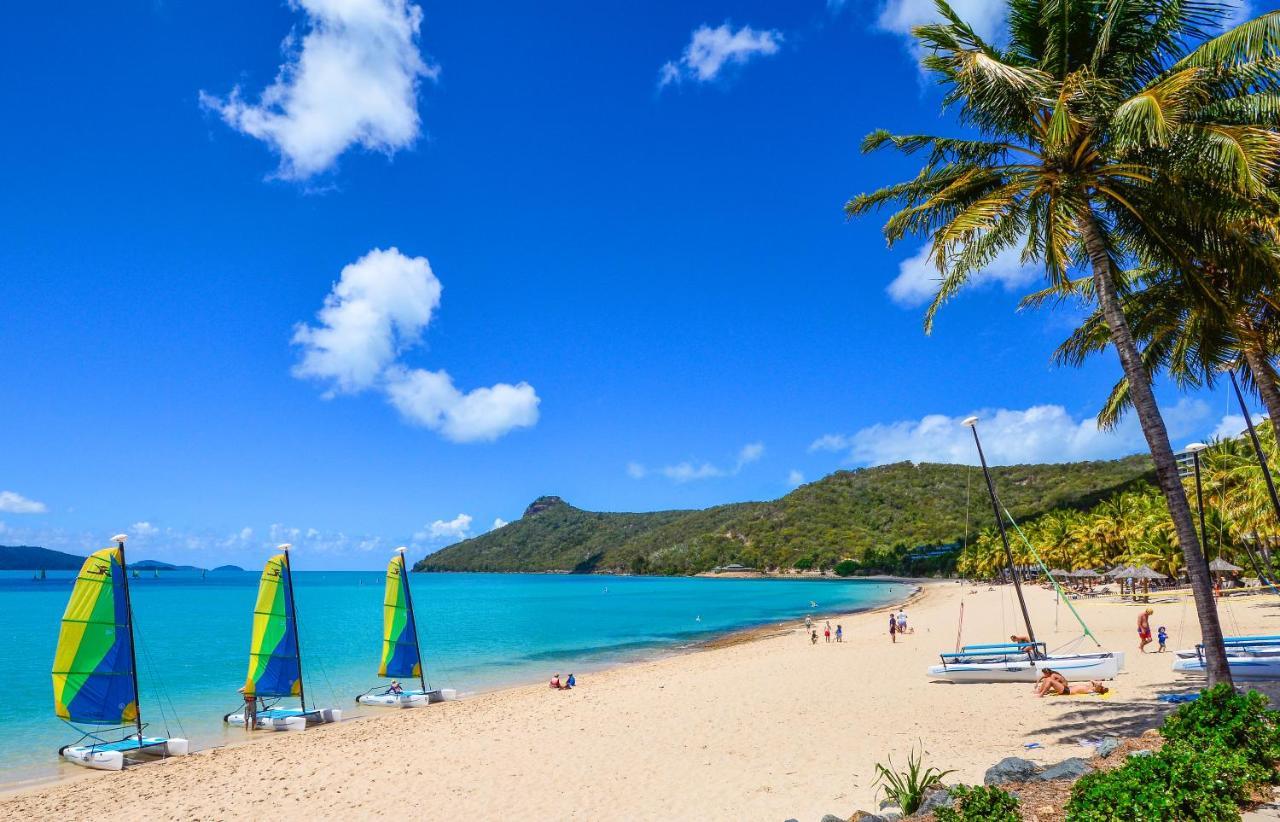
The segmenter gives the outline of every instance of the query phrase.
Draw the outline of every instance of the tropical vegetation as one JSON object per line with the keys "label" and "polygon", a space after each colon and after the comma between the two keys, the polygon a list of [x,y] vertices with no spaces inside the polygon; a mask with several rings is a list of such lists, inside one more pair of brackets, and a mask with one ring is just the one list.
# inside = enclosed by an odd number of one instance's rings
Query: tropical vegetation
{"label": "tropical vegetation", "polygon": [[[912,31],[923,52],[922,66],[937,78],[944,91],[944,106],[954,109],[965,136],[871,134],[863,143],[866,151],[888,147],[926,157],[916,177],[849,200],[845,211],[852,217],[891,205],[898,208],[884,227],[890,245],[908,236],[924,236],[941,280],[924,322],[928,331],[939,308],[1003,252],[1020,249],[1022,263],[1043,268],[1050,293],[1085,301],[1095,312],[1087,339],[1117,351],[1123,379],[1108,404],[1133,408],[1151,451],[1157,480],[1196,600],[1211,682],[1229,680],[1211,584],[1165,423],[1152,388],[1153,375],[1163,368],[1192,379],[1210,374],[1193,361],[1202,348],[1210,360],[1245,361],[1252,347],[1268,365],[1272,351],[1265,329],[1254,328],[1280,271],[1275,175],[1280,161],[1280,12],[1272,12],[1211,37],[1226,26],[1232,8],[1214,0],[1009,0],[1006,25],[995,42],[982,38],[943,0],[934,0],[941,20]],[[1166,299],[1154,309],[1138,296],[1161,286]],[[1274,379],[1274,372],[1260,366],[1249,371],[1255,383]],[[1202,346],[1206,334],[1223,344]],[[1151,311],[1164,311],[1148,325]]]}

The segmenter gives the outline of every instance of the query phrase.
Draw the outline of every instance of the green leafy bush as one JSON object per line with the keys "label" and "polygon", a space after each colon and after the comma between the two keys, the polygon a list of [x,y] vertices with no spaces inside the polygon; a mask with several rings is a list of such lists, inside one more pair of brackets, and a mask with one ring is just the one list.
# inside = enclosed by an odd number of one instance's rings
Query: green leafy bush
{"label": "green leafy bush", "polygon": [[934,812],[937,822],[1019,822],[1021,817],[1018,812],[1019,800],[1011,794],[996,786],[968,786],[960,785],[950,789],[950,794],[954,801],[954,808],[939,808]]}
{"label": "green leafy bush", "polygon": [[845,577],[853,575],[859,566],[857,562],[851,559],[845,559],[836,564],[833,570],[837,576]]}
{"label": "green leafy bush", "polygon": [[1243,752],[1230,750],[1214,745],[1204,750],[1197,750],[1181,744],[1169,744],[1153,755],[1132,758],[1119,769],[1086,775],[1075,784],[1066,814],[1067,822],[1129,822],[1133,820],[1231,820],[1240,818],[1238,806],[1247,799],[1250,787],[1255,784],[1258,771]]}
{"label": "green leafy bush", "polygon": [[942,779],[953,771],[943,771],[932,767],[924,768],[922,755],[913,750],[909,753],[907,769],[901,772],[893,770],[893,762],[890,756],[887,765],[877,763],[875,767],[877,772],[875,784],[883,786],[887,797],[901,808],[903,814],[908,816],[918,810],[925,796],[930,790],[941,786]]}
{"label": "green leafy bush", "polygon": [[1198,700],[1183,705],[1165,720],[1160,732],[1167,742],[1201,750],[1216,746],[1243,753],[1249,762],[1263,773],[1260,782],[1269,779],[1274,772],[1273,764],[1280,756],[1280,713],[1267,709],[1268,698],[1256,691],[1238,693],[1228,684],[1222,683],[1202,692]]}

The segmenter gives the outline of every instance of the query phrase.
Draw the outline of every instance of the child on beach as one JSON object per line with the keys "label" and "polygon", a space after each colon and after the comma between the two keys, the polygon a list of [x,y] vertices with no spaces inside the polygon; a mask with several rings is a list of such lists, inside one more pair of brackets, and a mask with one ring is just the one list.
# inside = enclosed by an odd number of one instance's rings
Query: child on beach
{"label": "child on beach", "polygon": [[811,644],[816,645],[818,638],[816,629],[811,630]]}
{"label": "child on beach", "polygon": [[824,628],[824,636],[826,644],[831,642],[831,630],[829,624]]}
{"label": "child on beach", "polygon": [[567,679],[564,684],[564,689],[566,690],[574,688],[576,685],[576,679],[574,674],[570,673]]}
{"label": "child on beach", "polygon": [[835,639],[837,643],[842,643],[842,625],[837,624],[835,631]]}
{"label": "child on beach", "polygon": [[894,615],[891,613],[889,617],[889,632],[892,640],[896,645],[897,623]]}
{"label": "child on beach", "polygon": [[549,683],[550,688],[559,690],[563,687],[561,683],[559,674],[555,673]]}
{"label": "child on beach", "polygon": [[1160,626],[1157,632],[1158,648],[1158,652],[1166,652],[1167,632],[1165,626]]}

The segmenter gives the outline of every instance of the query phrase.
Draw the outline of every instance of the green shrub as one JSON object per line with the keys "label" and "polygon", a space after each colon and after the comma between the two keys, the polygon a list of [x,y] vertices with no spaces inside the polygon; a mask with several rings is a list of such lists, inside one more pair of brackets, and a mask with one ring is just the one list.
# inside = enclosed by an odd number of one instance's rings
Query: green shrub
{"label": "green shrub", "polygon": [[1132,758],[1119,769],[1086,775],[1074,785],[1066,816],[1067,822],[1128,822],[1132,820],[1228,820],[1240,818],[1238,806],[1247,799],[1250,787],[1257,782],[1259,771],[1242,752],[1215,746],[1200,751],[1179,743],[1172,743],[1150,756]]}
{"label": "green shrub", "polygon": [[1021,817],[1018,812],[1019,800],[1011,794],[996,786],[968,786],[960,785],[950,789],[950,794],[954,801],[954,808],[940,808],[935,811],[935,819],[939,822],[1019,822]]}
{"label": "green shrub", "polygon": [[953,771],[942,771],[932,767],[923,768],[923,757],[913,750],[909,753],[907,770],[900,772],[893,770],[892,758],[889,756],[888,766],[877,763],[875,767],[877,772],[875,784],[884,786],[885,792],[889,799],[898,805],[904,815],[908,816],[918,810],[927,792],[941,785],[941,780]]}
{"label": "green shrub", "polygon": [[1222,683],[1201,692],[1198,700],[1183,705],[1165,720],[1160,732],[1166,741],[1201,750],[1216,746],[1244,753],[1250,764],[1271,775],[1276,760],[1280,758],[1280,712],[1267,710],[1267,697],[1256,691],[1238,693],[1228,684]]}
{"label": "green shrub", "polygon": [[857,562],[851,559],[844,559],[837,563],[833,569],[835,574],[842,577],[852,576],[859,567]]}

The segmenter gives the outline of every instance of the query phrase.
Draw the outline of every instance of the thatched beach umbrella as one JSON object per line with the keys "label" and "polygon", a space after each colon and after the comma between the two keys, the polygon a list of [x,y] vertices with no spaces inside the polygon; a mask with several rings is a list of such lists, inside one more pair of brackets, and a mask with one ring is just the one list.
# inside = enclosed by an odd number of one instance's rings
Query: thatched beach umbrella
{"label": "thatched beach umbrella", "polygon": [[1118,565],[1103,575],[1107,577],[1115,579],[1123,579],[1132,578],[1136,569],[1131,566]]}
{"label": "thatched beach umbrella", "polygon": [[1220,557],[1209,563],[1209,567],[1212,572],[1221,573],[1234,573],[1244,570],[1240,567],[1225,561]]}
{"label": "thatched beach umbrella", "polygon": [[1163,580],[1169,578],[1165,575],[1160,573],[1145,565],[1140,567],[1131,569],[1130,577],[1134,579],[1148,580]]}
{"label": "thatched beach umbrella", "polygon": [[1103,575],[1092,569],[1084,568],[1072,572],[1072,577],[1083,578],[1101,578]]}
{"label": "thatched beach umbrella", "polygon": [[1052,576],[1056,578],[1063,578],[1072,576],[1071,572],[1061,569],[1051,569],[1048,573]]}

